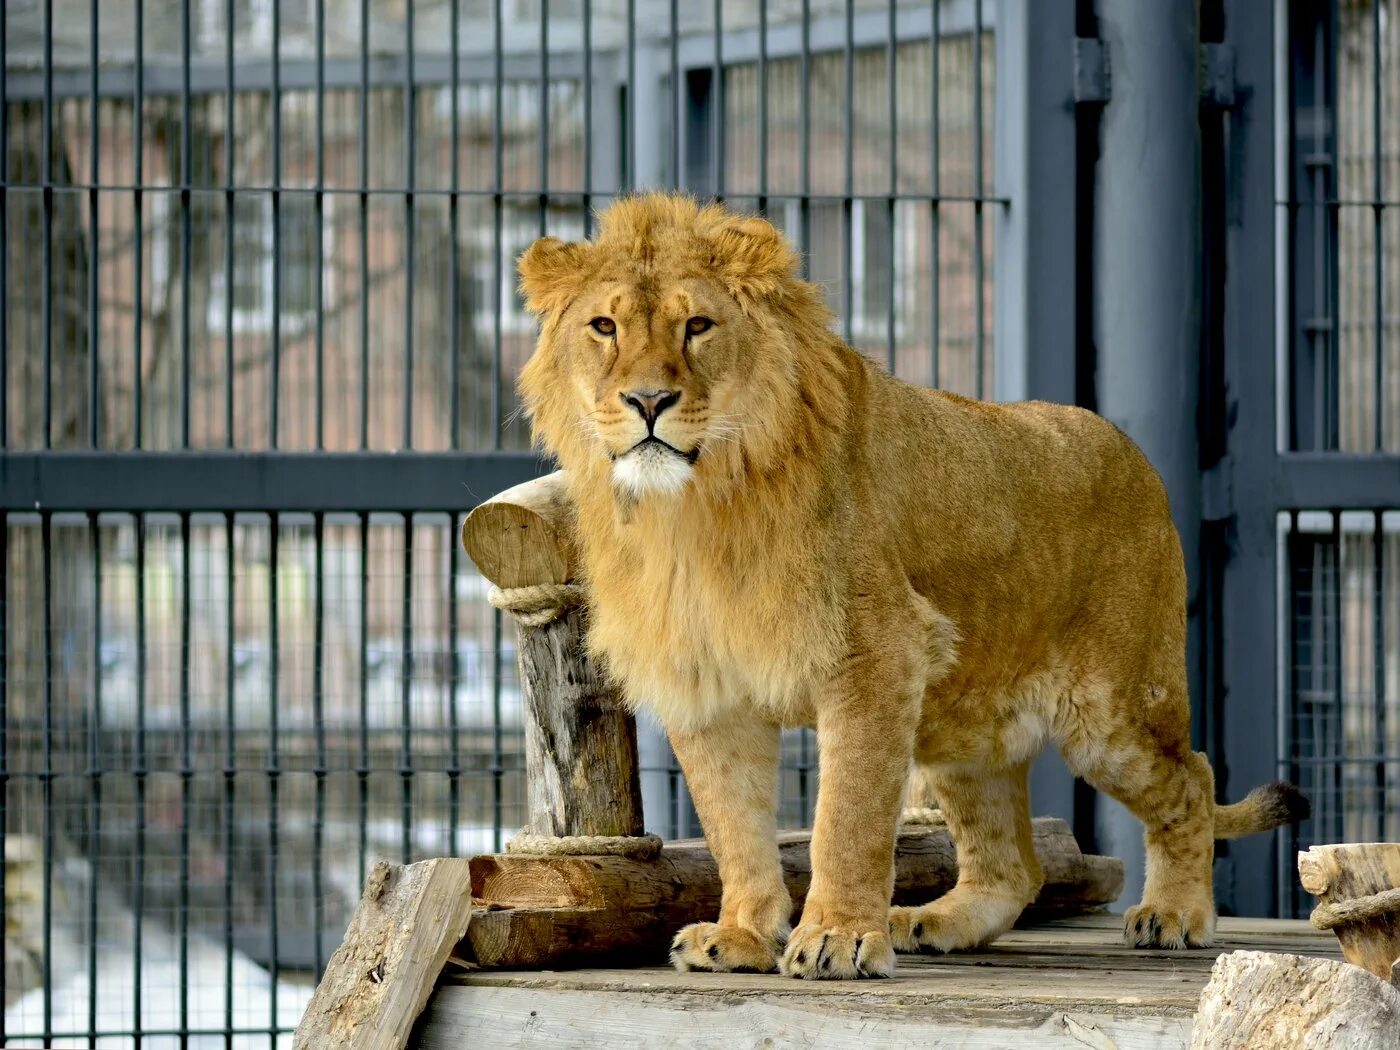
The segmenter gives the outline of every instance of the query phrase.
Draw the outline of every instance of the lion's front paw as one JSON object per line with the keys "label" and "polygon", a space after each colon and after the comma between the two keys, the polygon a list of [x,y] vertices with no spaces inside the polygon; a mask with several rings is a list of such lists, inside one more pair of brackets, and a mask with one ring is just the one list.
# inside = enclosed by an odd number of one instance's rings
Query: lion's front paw
{"label": "lion's front paw", "polygon": [[742,927],[720,925],[709,921],[684,926],[673,939],[670,954],[671,963],[682,972],[697,970],[720,972],[773,972],[777,967],[777,951],[778,945]]}
{"label": "lion's front paw", "polygon": [[1177,949],[1210,947],[1214,938],[1214,910],[1207,905],[1177,906],[1144,902],[1125,912],[1124,939],[1128,945],[1139,948],[1160,948]]}
{"label": "lion's front paw", "polygon": [[882,929],[829,928],[814,924],[800,926],[793,932],[779,966],[782,973],[795,978],[828,979],[879,978],[892,976],[895,965],[895,955],[887,931]]}

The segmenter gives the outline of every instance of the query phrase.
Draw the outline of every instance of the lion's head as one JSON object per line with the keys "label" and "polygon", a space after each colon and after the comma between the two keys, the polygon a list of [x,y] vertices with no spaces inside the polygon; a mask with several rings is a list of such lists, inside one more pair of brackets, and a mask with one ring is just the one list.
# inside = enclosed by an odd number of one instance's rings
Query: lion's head
{"label": "lion's head", "polygon": [[520,258],[521,285],[529,308],[543,320],[539,346],[521,374],[520,386],[538,438],[567,468],[609,471],[616,490],[634,498],[681,492],[694,480],[724,476],[765,463],[783,447],[800,405],[798,345],[824,342],[829,316],[815,290],[797,277],[797,257],[778,230],[761,218],[737,215],[715,204],[703,207],[687,196],[652,194],[623,199],[601,214],[598,235],[592,243],[566,243],[545,236]]}

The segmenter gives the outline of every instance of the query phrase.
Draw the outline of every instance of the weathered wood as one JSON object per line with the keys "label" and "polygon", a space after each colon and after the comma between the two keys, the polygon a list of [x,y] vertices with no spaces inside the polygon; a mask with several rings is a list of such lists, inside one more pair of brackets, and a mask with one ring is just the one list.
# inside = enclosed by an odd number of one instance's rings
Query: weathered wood
{"label": "weathered wood", "polygon": [[1193,1033],[1192,1050],[1288,1050],[1323,1047],[1333,1050],[1363,1050],[1400,1045],[1400,993],[1386,982],[1348,963],[1268,952],[1240,951],[1218,957],[1209,983],[1202,993]]}
{"label": "weathered wood", "polygon": [[638,835],[644,831],[634,716],[623,705],[619,693],[584,651],[585,611],[575,606],[554,622],[520,631],[519,663],[526,714],[525,733],[529,830],[536,834],[559,836],[588,835],[615,836]]}
{"label": "weathered wood", "polygon": [[1332,927],[1347,960],[1388,982],[1391,978],[1393,964],[1400,959],[1400,901],[1381,909],[1365,907],[1375,895],[1400,888],[1400,843],[1363,843],[1316,846],[1298,854],[1298,869],[1303,887],[1337,914],[1360,910],[1362,914],[1353,921],[1346,921]]}
{"label": "weathered wood", "polygon": [[557,472],[513,486],[479,505],[467,516],[462,528],[462,544],[482,575],[502,589],[572,581],[576,562],[572,537],[573,509],[566,497],[566,478],[563,471]]}
{"label": "weathered wood", "polygon": [[[470,957],[485,966],[538,967],[621,961],[635,965],[662,959],[676,930],[689,922],[711,919],[718,912],[721,890],[717,867],[702,840],[669,843],[656,861],[639,861],[621,857],[541,857],[513,854],[472,858],[472,895],[494,907],[474,920],[468,936]],[[1030,914],[1038,916],[1083,912],[1108,905],[1121,893],[1124,866],[1115,858],[1083,856],[1067,825],[1057,818],[1038,818],[1034,823],[1034,843],[1048,880]],[[904,827],[896,848],[895,903],[923,903],[949,890],[956,879],[956,853],[945,826]],[[780,836],[780,855],[788,888],[800,906],[810,879],[809,832],[794,832]]]}
{"label": "weathered wood", "polygon": [[797,981],[777,975],[681,973],[660,965],[644,969],[588,969],[547,972],[449,969],[418,1030],[418,1048],[539,1046],[623,1050],[644,1046],[689,1047],[741,1046],[853,1047],[996,1047],[1141,1050],[1186,1047],[1196,1004],[1218,952],[1249,947],[1341,957],[1337,943],[1301,921],[1221,918],[1218,928],[1221,949],[1188,952],[1134,949],[1122,943],[1121,916],[1100,914],[1069,918],[1007,933],[987,950],[941,956],[900,956],[894,979],[886,981],[830,982]]}
{"label": "weathered wood", "polygon": [[334,953],[293,1037],[293,1050],[396,1050],[404,1045],[451,952],[467,931],[471,914],[470,877],[466,859],[437,859],[406,866],[376,864],[367,880],[364,893],[340,946]]}

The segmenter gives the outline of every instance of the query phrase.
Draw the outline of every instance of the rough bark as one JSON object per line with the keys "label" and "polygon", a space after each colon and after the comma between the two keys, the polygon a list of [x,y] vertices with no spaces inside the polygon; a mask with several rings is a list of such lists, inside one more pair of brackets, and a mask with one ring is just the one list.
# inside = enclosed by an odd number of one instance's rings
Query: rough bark
{"label": "rough bark", "polygon": [[1400,901],[1385,909],[1367,908],[1367,898],[1400,887],[1400,843],[1365,843],[1317,846],[1298,854],[1298,867],[1303,887],[1322,902],[1319,910],[1344,914],[1348,911],[1360,911],[1358,918],[1331,927],[1338,938],[1347,961],[1365,969],[1386,981],[1391,979],[1393,965],[1400,959]]}
{"label": "rough bark", "polygon": [[[677,928],[690,922],[711,919],[718,913],[721,888],[716,864],[701,840],[668,844],[655,862],[617,857],[540,857],[514,854],[476,857],[471,862],[473,896],[485,902],[488,910],[475,919],[467,937],[470,956],[481,965],[529,968],[614,962],[634,965],[659,962]],[[1035,820],[1035,847],[1046,873],[1046,884],[1032,910],[1039,916],[1078,914],[1103,908],[1120,894],[1123,877],[1122,863],[1115,858],[1083,856],[1066,824],[1055,817]],[[923,903],[948,890],[956,879],[955,851],[946,827],[907,828],[900,834],[896,855],[895,903]],[[809,832],[782,835],[780,853],[789,890],[799,906],[810,880]]]}
{"label": "rough bark", "polygon": [[405,1046],[415,1022],[428,999],[452,949],[467,931],[471,910],[469,863],[463,859],[437,859],[406,866],[377,864],[369,876],[362,899],[340,947],[334,953],[294,1036],[293,1050],[396,1050]]}
{"label": "rough bark", "polygon": [[1238,951],[1220,956],[1201,996],[1191,1043],[1192,1050],[1287,1050],[1313,1048],[1336,1050],[1368,1050],[1400,1044],[1400,993],[1386,982],[1348,963],[1277,953]]}

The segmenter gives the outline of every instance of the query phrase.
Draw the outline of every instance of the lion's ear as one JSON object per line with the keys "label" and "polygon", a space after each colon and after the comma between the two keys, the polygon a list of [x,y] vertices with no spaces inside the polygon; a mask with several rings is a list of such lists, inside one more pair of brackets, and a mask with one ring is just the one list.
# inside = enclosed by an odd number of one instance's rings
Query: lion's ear
{"label": "lion's ear", "polygon": [[737,298],[753,300],[770,297],[780,292],[786,282],[798,273],[798,259],[781,232],[765,220],[755,217],[738,217],[729,219],[711,234],[712,254],[711,262],[719,277]]}
{"label": "lion's ear", "polygon": [[591,250],[588,244],[565,242],[553,237],[540,237],[521,256],[518,262],[521,289],[525,297],[527,309],[539,315],[563,308],[585,276]]}

